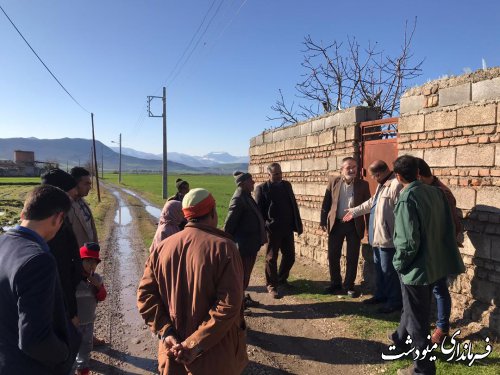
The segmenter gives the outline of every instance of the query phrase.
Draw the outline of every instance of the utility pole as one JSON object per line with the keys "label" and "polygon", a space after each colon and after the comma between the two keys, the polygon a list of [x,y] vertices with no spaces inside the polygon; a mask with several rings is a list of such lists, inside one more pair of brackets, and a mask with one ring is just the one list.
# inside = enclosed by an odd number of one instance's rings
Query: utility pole
{"label": "utility pole", "polygon": [[98,167],[96,153],[95,141],[94,124],[94,116],[92,112],[91,115],[92,126],[93,150],[93,163],[90,164],[95,164],[95,170],[96,184],[97,190],[98,200],[99,204],[101,202],[100,191],[99,180],[98,171]]}
{"label": "utility pole", "polygon": [[119,182],[121,185],[122,179],[122,136],[120,132],[119,137]]}
{"label": "utility pole", "polygon": [[[148,111],[149,117],[163,117],[163,167],[162,180],[163,184],[162,189],[162,193],[163,199],[168,199],[167,178],[167,144],[166,121],[166,89],[167,88],[163,87],[163,97],[153,96],[147,96],[148,104]],[[163,111],[162,116],[154,115],[151,111],[151,106],[150,108],[151,101],[155,98],[162,99],[163,105]]]}

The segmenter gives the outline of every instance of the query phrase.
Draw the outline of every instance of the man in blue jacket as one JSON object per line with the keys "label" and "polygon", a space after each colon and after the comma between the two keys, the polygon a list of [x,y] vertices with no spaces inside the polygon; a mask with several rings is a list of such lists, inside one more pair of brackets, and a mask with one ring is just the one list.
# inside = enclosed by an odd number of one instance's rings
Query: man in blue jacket
{"label": "man in blue jacket", "polygon": [[67,316],[55,261],[49,250],[47,243],[58,231],[71,204],[68,195],[58,188],[51,186],[39,186],[28,194],[21,215],[21,224],[10,230],[0,238],[0,374],[47,374],[69,374],[75,357],[71,355],[79,344],[79,337]]}
{"label": "man in blue jacket", "polygon": [[417,180],[418,166],[416,158],[405,154],[394,161],[394,171],[398,180],[403,186],[395,210],[395,226],[393,240],[396,250],[393,260],[394,267],[399,274],[402,285],[403,311],[398,328],[390,337],[395,345],[402,345],[409,335],[412,340],[412,345],[415,349],[413,355],[420,353],[419,358],[414,359],[413,367],[398,371],[398,374],[436,374],[435,361],[430,360],[431,354],[423,355],[425,347],[432,346],[429,342],[431,294],[435,283],[446,276],[464,272],[465,268],[457,246],[453,221],[449,206],[441,190]]}

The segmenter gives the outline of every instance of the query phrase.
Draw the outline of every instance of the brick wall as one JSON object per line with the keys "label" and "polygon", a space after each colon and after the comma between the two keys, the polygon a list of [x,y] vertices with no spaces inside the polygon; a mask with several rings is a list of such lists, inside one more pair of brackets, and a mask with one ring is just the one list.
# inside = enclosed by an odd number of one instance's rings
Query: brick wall
{"label": "brick wall", "polygon": [[401,114],[399,124],[398,154],[411,154],[425,159],[437,177],[451,189],[457,200],[457,205],[464,222],[464,246],[461,251],[468,272],[455,278],[450,288],[453,300],[453,318],[478,321],[500,333],[500,134],[500,69],[496,68],[458,77],[431,82],[423,86],[409,90],[401,99]]}
{"label": "brick wall", "polygon": [[[465,229],[464,246],[461,251],[468,271],[453,280],[450,288],[453,300],[452,318],[479,322],[500,334],[500,216],[500,67],[457,77],[434,81],[406,92],[401,99],[398,148],[400,155],[409,154],[424,158],[441,181],[450,187],[456,198]],[[341,159],[347,156],[359,157],[359,122],[375,119],[375,113],[364,107],[355,107],[332,113],[287,127],[265,132],[250,140],[250,171],[258,183],[267,180],[266,167],[270,162],[280,162],[285,179],[292,183],[296,195],[304,225],[304,234],[296,239],[296,253],[315,260],[322,265],[327,265],[327,236],[319,228],[320,207],[329,175],[338,174]],[[364,247],[359,265],[358,282],[366,281],[371,285],[373,278],[370,251]]]}

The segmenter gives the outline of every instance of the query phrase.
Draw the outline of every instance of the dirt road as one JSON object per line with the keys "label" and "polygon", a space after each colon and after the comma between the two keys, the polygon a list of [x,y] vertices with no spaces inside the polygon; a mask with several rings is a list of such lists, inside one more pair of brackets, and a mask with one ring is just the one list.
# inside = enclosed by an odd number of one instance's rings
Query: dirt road
{"label": "dirt road", "polygon": [[[253,315],[247,318],[248,330],[248,353],[250,361],[244,375],[263,374],[372,374],[384,371],[380,353],[388,347],[386,343],[359,338],[357,332],[353,332],[342,317],[343,312],[362,305],[351,300],[321,301],[294,297],[292,290],[286,292],[282,299],[273,299],[265,292],[262,262],[258,262],[253,274],[249,290],[253,298],[262,302],[261,307],[252,309]],[[94,352],[91,367],[96,374],[154,374],[156,367],[156,349],[157,341],[153,338],[137,312],[135,300],[137,286],[147,254],[141,242],[136,223],[123,195],[130,193],[114,189],[113,193],[119,202],[114,218],[107,223],[113,226],[104,242],[102,253],[103,262],[99,271],[103,273],[108,292],[108,299],[98,307],[98,318],[96,324],[96,335],[107,340],[109,345]],[[326,279],[325,269],[318,269],[317,265],[298,259],[292,271],[297,277],[311,280]],[[153,207],[148,212],[157,213]]]}

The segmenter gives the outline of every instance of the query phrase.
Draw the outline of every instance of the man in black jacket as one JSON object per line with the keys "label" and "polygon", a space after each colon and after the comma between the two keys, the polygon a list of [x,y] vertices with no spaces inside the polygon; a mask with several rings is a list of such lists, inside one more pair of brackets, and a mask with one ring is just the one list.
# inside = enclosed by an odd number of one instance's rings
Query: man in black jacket
{"label": "man in black jacket", "polygon": [[57,273],[56,263],[49,250],[47,243],[58,231],[70,206],[70,200],[62,190],[51,186],[39,186],[28,194],[21,215],[21,224],[10,230],[0,238],[0,374],[38,374],[43,375],[68,374],[74,361],[80,341],[78,334],[66,315],[63,296]]}
{"label": "man in black jacket", "polygon": [[[69,318],[77,327],[79,322],[78,320],[76,296],[76,288],[82,277],[82,263],[80,258],[79,247],[71,223],[66,216],[61,227],[55,236],[48,243],[51,252],[55,258]],[[71,200],[75,200],[78,195],[76,180],[71,175],[60,169],[55,168],[50,170],[42,176],[42,184],[55,186],[66,192]]]}
{"label": "man in black jacket", "polygon": [[[267,240],[264,224],[264,220],[257,205],[251,195],[255,184],[251,174],[238,171],[234,173],[235,182],[238,187],[233,195],[229,205],[228,214],[225,221],[224,227],[224,231],[232,235],[237,244],[242,259],[244,275],[243,276],[243,286],[244,290],[248,287],[251,273],[253,269],[259,249]],[[244,295],[244,304],[245,308],[258,306],[258,302],[251,299],[250,294]],[[245,314],[249,314],[249,310],[245,310]]]}
{"label": "man in black jacket", "polygon": [[[266,229],[268,233],[268,242],[266,252],[266,267],[265,271],[267,288],[273,298],[279,298],[277,287],[279,283],[283,286],[288,286],[287,280],[291,269],[295,260],[295,249],[293,232],[297,232],[299,236],[303,231],[303,226],[294,193],[290,183],[282,179],[282,172],[279,163],[273,163],[268,166],[269,181],[257,186],[255,195],[257,203],[265,220]],[[277,260],[280,249],[282,256],[281,263],[278,271],[277,266]]]}

